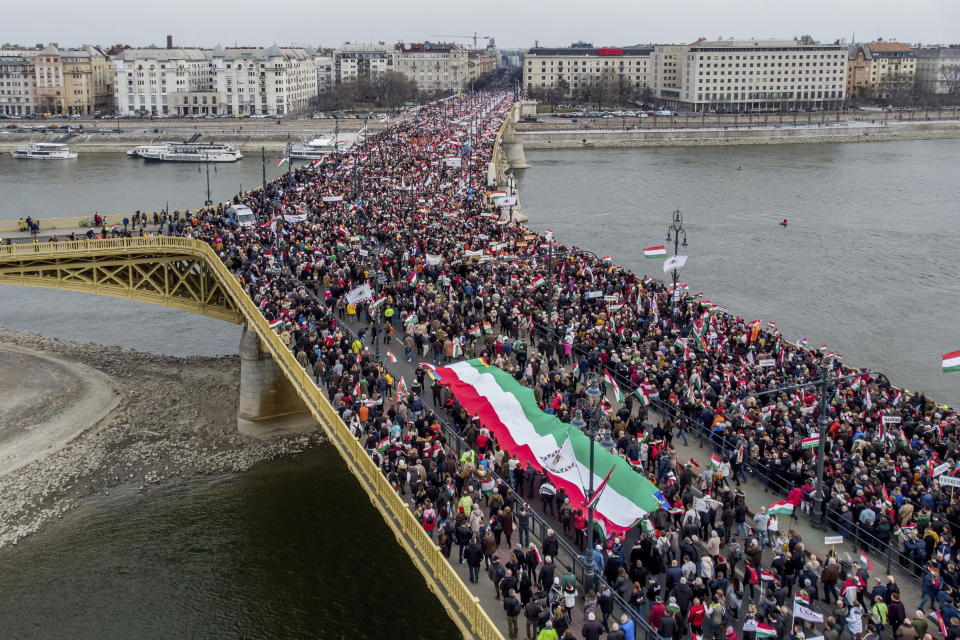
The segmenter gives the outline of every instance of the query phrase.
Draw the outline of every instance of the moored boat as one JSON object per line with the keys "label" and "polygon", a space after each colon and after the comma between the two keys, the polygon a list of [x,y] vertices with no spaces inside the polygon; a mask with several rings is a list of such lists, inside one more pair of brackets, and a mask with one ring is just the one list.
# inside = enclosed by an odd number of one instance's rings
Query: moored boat
{"label": "moored boat", "polygon": [[71,149],[66,144],[56,143],[44,143],[33,143],[22,149],[16,150],[10,153],[14,158],[25,159],[74,159],[78,157],[77,153]]}
{"label": "moored boat", "polygon": [[242,155],[236,147],[232,145],[219,143],[168,143],[164,145],[139,147],[138,156],[146,160],[172,162],[233,162],[241,159]]}

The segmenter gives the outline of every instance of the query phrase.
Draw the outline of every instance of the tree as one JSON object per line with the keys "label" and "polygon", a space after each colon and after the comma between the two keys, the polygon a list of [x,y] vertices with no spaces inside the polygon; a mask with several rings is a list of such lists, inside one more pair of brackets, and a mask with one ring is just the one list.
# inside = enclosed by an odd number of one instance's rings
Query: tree
{"label": "tree", "polygon": [[939,82],[944,84],[947,90],[946,93],[952,97],[960,96],[960,64],[954,64],[950,65],[942,65],[939,76]]}

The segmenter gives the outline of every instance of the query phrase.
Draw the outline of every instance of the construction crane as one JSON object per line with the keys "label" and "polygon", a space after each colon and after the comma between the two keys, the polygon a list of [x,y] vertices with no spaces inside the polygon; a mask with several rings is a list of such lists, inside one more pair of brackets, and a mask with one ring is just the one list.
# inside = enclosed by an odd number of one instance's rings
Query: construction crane
{"label": "construction crane", "polygon": [[477,41],[481,38],[485,39],[489,41],[492,37],[484,36],[479,36],[476,32],[472,35],[432,35],[428,37],[445,38],[453,38],[460,39],[473,40],[473,49],[476,50],[477,48]]}

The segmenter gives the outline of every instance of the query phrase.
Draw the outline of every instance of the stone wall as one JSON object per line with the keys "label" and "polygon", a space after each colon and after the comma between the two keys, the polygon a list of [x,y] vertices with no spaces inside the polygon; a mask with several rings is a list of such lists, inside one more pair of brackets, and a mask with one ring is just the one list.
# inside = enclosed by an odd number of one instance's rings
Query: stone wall
{"label": "stone wall", "polygon": [[897,123],[880,126],[846,126],[842,125],[727,129],[722,128],[624,131],[620,130],[541,131],[518,131],[516,137],[526,149],[565,149],[609,147],[695,146],[753,144],[780,144],[826,142],[852,142],[952,138],[960,138],[960,122],[941,121],[937,122]]}

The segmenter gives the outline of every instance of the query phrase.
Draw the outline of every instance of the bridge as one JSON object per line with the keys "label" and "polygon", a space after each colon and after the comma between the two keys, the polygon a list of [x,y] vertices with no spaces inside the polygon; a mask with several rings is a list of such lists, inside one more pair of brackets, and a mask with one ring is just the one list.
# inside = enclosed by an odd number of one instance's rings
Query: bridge
{"label": "bridge", "polygon": [[148,302],[245,325],[241,346],[241,387],[237,426],[242,432],[262,436],[290,426],[292,420],[308,417],[318,424],[331,444],[335,447],[418,570],[466,639],[502,640],[501,632],[422,526],[330,404],[325,395],[267,323],[262,314],[208,244],[188,238],[163,236],[0,246],[0,284],[41,287],[78,291]]}
{"label": "bridge", "polygon": [[[32,243],[24,236],[25,243],[0,246],[0,284],[60,289],[124,298],[186,311],[245,326],[240,345],[241,372],[237,424],[240,432],[260,438],[287,431],[322,428],[395,536],[464,637],[479,640],[502,640],[503,634],[456,571],[339,416],[311,375],[303,368],[208,243],[186,237],[147,236],[109,239]],[[507,167],[526,167],[522,147],[512,132],[520,110],[513,106],[497,132],[487,170],[487,182],[490,187],[505,184]],[[79,217],[44,222],[44,229],[57,229],[61,237],[71,230],[83,233]],[[6,222],[0,228],[12,231],[16,222]],[[569,549],[569,564],[575,564],[575,553]]]}

